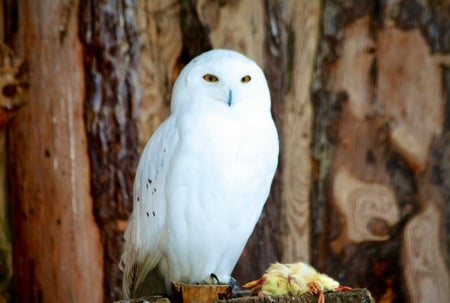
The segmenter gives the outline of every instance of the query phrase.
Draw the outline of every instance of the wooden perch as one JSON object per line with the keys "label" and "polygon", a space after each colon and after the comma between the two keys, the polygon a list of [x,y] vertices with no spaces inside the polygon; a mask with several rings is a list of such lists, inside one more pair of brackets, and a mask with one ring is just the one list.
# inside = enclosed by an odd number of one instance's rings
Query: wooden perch
{"label": "wooden perch", "polygon": [[[228,299],[231,293],[231,287],[227,285],[194,285],[178,283],[173,283],[174,297],[171,302],[184,303],[204,302],[213,303],[264,303],[268,302],[273,303],[318,303],[318,296],[309,293],[298,296],[283,295],[281,296],[245,296],[237,298]],[[325,303],[376,303],[367,289],[352,289],[354,290],[339,292],[329,292],[325,293]],[[137,299],[118,301],[114,303],[170,303],[169,298],[155,297],[147,297]]]}
{"label": "wooden perch", "polygon": [[189,303],[193,302],[206,303],[213,303],[221,299],[227,299],[231,298],[232,294],[232,287],[229,285],[198,285],[188,284],[176,282],[172,282],[173,298],[172,302],[181,303]]}
{"label": "wooden perch", "polygon": [[[273,303],[318,303],[318,296],[308,293],[298,296],[283,295],[281,296],[251,296],[226,300],[218,300],[217,303],[264,303],[268,302]],[[329,292],[325,293],[325,302],[328,303],[376,303],[367,289],[352,289],[354,290],[339,292]]]}

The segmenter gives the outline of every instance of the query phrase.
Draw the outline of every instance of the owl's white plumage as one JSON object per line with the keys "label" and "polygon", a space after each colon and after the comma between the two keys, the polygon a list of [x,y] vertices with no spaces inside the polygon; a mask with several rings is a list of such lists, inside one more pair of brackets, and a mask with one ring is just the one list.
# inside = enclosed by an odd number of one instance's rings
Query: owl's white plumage
{"label": "owl's white plumage", "polygon": [[123,271],[123,289],[125,298],[170,291],[170,282],[211,283],[210,274],[214,273],[221,282],[229,283],[231,273],[257,221],[268,196],[278,159],[278,136],[270,111],[271,104],[269,90],[262,70],[251,60],[237,52],[226,50],[212,50],[193,59],[181,72],[173,88],[170,116],[155,132],[144,149],[137,169],[134,186],[133,209],[125,234],[125,246],[120,265]]}

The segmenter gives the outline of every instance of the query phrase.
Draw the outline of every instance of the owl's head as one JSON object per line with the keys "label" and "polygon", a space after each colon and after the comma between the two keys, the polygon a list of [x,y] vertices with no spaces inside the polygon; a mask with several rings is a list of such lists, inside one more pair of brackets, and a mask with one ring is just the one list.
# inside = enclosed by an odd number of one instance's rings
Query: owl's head
{"label": "owl's head", "polygon": [[224,109],[228,108],[239,107],[259,108],[265,111],[270,110],[270,94],[266,79],[262,70],[255,62],[243,55],[235,51],[220,49],[216,49],[204,53],[194,58],[181,72],[175,83],[173,90],[171,109],[173,113],[184,108],[190,108],[193,106],[205,106]]}

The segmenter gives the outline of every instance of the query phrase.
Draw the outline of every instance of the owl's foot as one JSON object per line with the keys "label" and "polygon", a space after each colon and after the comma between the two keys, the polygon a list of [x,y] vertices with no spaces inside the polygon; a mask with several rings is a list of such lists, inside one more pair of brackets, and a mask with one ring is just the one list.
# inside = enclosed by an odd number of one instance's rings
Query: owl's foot
{"label": "owl's foot", "polygon": [[211,273],[210,276],[211,280],[216,280],[217,284],[221,284],[219,279],[215,273]]}
{"label": "owl's foot", "polygon": [[[225,285],[230,285],[233,289],[236,285],[236,280],[232,277],[227,277],[229,276],[222,277],[222,281],[215,273],[211,273],[210,276],[211,281],[214,281],[210,284]],[[216,283],[214,283],[215,280]],[[226,281],[228,282],[223,282]]]}
{"label": "owl's foot", "polygon": [[232,288],[233,289],[237,287],[236,279],[235,279],[232,277],[230,277],[229,283]]}

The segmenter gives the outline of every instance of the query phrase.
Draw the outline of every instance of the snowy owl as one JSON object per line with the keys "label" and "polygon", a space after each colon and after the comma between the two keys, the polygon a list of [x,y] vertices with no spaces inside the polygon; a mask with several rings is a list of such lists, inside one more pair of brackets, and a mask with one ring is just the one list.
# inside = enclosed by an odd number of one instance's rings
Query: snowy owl
{"label": "snowy owl", "polygon": [[279,144],[277,132],[271,113],[271,103],[269,89],[263,72],[255,62],[235,51],[217,49],[206,52],[193,59],[181,72],[174,85],[171,103],[171,114],[159,127],[148,142],[141,156],[134,181],[133,208],[124,236],[125,244],[120,266],[123,271],[123,293],[125,298],[156,294],[170,294],[170,281],[207,284],[232,282],[231,273],[260,215],[268,196],[278,161]]}

